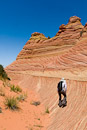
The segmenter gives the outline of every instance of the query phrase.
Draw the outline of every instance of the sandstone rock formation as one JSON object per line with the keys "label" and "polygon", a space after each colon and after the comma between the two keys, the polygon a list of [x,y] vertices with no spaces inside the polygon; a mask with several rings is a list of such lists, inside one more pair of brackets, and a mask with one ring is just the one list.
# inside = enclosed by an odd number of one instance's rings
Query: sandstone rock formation
{"label": "sandstone rock formation", "polygon": [[[43,34],[37,32],[32,34],[30,39],[25,45],[22,50],[18,55],[16,61],[15,61],[10,65],[6,68],[7,71],[12,78],[14,80],[23,86],[28,88],[30,89],[34,89],[39,93],[40,93],[43,103],[48,106],[51,112],[50,117],[51,115],[52,121],[50,124],[47,129],[50,130],[67,130],[86,129],[87,121],[87,112],[86,108],[87,102],[86,96],[87,92],[87,61],[87,23],[83,26],[80,21],[82,20],[78,17],[74,16],[69,19],[68,25],[67,23],[66,25],[62,24],[59,28],[59,29],[58,33],[54,37],[50,39],[46,38]],[[57,107],[58,100],[58,96],[56,91],[56,87],[58,82],[61,77],[63,77],[67,80],[68,88],[67,95],[68,93],[68,105],[65,109],[61,109]]]}

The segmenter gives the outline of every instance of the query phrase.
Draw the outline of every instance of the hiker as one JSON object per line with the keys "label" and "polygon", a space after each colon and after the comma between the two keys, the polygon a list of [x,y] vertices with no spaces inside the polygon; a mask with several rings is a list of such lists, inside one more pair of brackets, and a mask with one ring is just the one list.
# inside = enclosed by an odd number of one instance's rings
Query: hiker
{"label": "hiker", "polygon": [[[67,87],[66,80],[65,81],[63,77],[59,82],[57,88],[58,93],[59,97],[59,105],[58,103],[59,107],[63,107],[67,105],[66,96]],[[64,97],[63,100],[61,99],[61,95],[65,96]]]}

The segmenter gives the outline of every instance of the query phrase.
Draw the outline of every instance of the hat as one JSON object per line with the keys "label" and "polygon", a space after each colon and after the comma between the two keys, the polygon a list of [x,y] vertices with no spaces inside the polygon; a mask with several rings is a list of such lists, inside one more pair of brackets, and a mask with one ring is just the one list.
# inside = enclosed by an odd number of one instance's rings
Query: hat
{"label": "hat", "polygon": [[64,78],[62,78],[61,81],[64,81]]}

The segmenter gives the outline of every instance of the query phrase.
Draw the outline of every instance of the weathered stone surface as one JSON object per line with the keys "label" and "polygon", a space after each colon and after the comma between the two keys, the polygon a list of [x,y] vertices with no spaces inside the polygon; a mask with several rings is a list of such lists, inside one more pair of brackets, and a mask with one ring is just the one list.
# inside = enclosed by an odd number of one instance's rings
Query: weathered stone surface
{"label": "weathered stone surface", "polygon": [[[49,71],[53,71],[53,74],[54,72],[54,71],[65,70],[69,69],[71,72],[71,69],[75,69],[79,67],[80,68],[85,68],[83,69],[84,71],[87,66],[87,56],[86,52],[87,48],[87,35],[86,24],[84,27],[80,22],[81,19],[75,16],[69,19],[69,23],[66,25],[62,24],[59,28],[60,28],[60,30],[64,29],[64,32],[61,32],[59,36],[56,36],[50,39],[47,39],[42,33],[38,33],[36,32],[32,34],[30,39],[25,45],[20,53],[18,54],[17,58],[18,59],[9,66],[7,68],[8,71],[31,71],[41,71],[41,72],[43,76],[43,74],[42,72]],[[67,72],[64,73],[67,73],[67,78],[69,78],[69,76]],[[56,74],[58,73],[54,74],[53,75],[57,77],[58,75]],[[77,73],[81,73],[79,69]],[[75,75],[73,75],[72,74],[73,80]],[[80,80],[83,78],[79,77],[79,81]],[[40,40],[39,41],[39,36],[42,39]],[[84,74],[84,79],[86,78]],[[45,38],[43,41],[43,37]],[[34,36],[34,40],[33,38]]]}
{"label": "weathered stone surface", "polygon": [[60,30],[65,29],[66,29],[66,27],[63,23],[59,28]]}
{"label": "weathered stone surface", "polygon": [[[62,48],[63,47],[64,49],[64,46],[68,46],[68,48],[72,47],[74,45],[78,42],[80,37],[82,36],[81,33],[82,29],[84,29],[84,27],[80,22],[80,18],[79,18],[75,16],[73,17],[71,17],[68,24],[66,25],[62,24],[59,28],[60,29],[56,35],[56,36],[50,39],[48,39],[41,33],[36,32],[32,34],[30,39],[26,44],[20,53],[18,54],[17,59],[17,60],[20,59],[25,59],[37,57],[46,56],[50,55],[50,53],[52,54],[59,53],[60,47]],[[66,50],[65,48],[64,52]]]}
{"label": "weathered stone surface", "polygon": [[78,21],[82,21],[80,20],[82,19],[76,16],[72,16],[71,18],[70,16],[69,23],[74,23]]}
{"label": "weathered stone surface", "polygon": [[35,32],[31,34],[31,37],[36,36],[44,36],[45,37],[42,33],[36,32]]}
{"label": "weathered stone surface", "polygon": [[[85,106],[87,106],[87,99],[86,101],[87,89],[87,32],[86,27],[87,25],[84,26],[80,23],[81,19],[75,16],[70,18],[69,23],[66,25],[61,25],[59,29],[60,29],[56,36],[50,39],[45,38],[43,39],[42,37],[46,37],[42,35],[41,36],[41,39],[38,38],[40,35],[36,33],[36,36],[32,35],[30,39],[25,45],[22,50],[18,55],[16,61],[15,61],[10,65],[6,68],[6,70],[12,78],[14,80],[24,87],[26,87],[30,89],[33,89],[41,95],[42,101],[46,105],[48,106],[51,114],[50,118],[51,117],[52,121],[47,129],[48,130],[58,130],[66,128],[68,130],[81,129],[86,129],[87,117],[87,110]],[[57,107],[58,103],[58,96],[56,90],[57,84],[62,77],[66,78],[67,84],[67,104],[68,104],[66,108],[62,109],[61,109]]]}
{"label": "weathered stone surface", "polygon": [[36,32],[35,32],[31,34],[31,36],[30,40],[34,40],[33,41],[35,40],[36,43],[41,40],[46,40],[47,39],[44,35],[44,34]]}
{"label": "weathered stone surface", "polygon": [[84,27],[81,23],[80,21],[82,20],[78,17],[74,16],[69,19],[69,23],[66,25],[62,24],[59,28],[60,29],[56,35],[57,36],[61,35],[59,34],[64,35],[62,32],[67,33],[67,36],[70,32],[73,36],[73,33],[76,34],[80,32]]}
{"label": "weathered stone surface", "polygon": [[86,23],[84,27],[87,27],[87,23]]}

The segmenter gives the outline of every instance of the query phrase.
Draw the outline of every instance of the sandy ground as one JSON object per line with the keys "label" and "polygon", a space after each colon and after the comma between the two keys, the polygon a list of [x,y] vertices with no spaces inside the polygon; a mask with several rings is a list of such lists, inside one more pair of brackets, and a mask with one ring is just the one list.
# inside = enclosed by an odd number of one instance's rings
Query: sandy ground
{"label": "sandy ground", "polygon": [[6,86],[4,88],[2,81],[0,81],[0,91],[6,94],[4,95],[6,96],[1,96],[0,94],[0,106],[2,109],[2,113],[0,113],[0,130],[46,130],[46,128],[49,122],[49,114],[45,113],[46,109],[43,105],[42,102],[40,105],[36,106],[31,104],[32,101],[40,101],[41,103],[39,95],[35,93],[35,92],[28,89],[23,89],[24,92],[27,93],[27,97],[25,101],[20,102],[19,105],[20,109],[18,110],[13,111],[9,109],[6,109],[6,107],[4,103],[6,97],[11,96],[17,96],[21,94],[22,93],[17,93],[10,91],[10,88]]}

